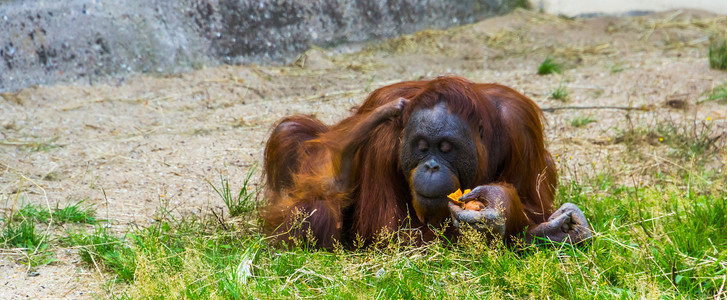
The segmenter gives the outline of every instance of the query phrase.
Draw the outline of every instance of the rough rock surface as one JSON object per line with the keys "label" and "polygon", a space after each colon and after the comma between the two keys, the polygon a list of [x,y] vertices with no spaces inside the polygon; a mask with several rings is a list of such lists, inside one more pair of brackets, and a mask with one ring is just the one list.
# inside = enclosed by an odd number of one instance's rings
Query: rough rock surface
{"label": "rough rock surface", "polygon": [[495,14],[509,12],[521,0],[388,0],[184,0],[174,1],[152,0],[133,0],[101,1],[97,0],[31,1],[12,0],[0,2],[0,91],[11,91],[34,84],[44,84],[81,79],[92,83],[100,78],[136,72],[165,74],[225,63],[245,64],[250,63],[288,63],[312,45],[327,46],[393,36],[429,28],[441,28],[473,22]]}

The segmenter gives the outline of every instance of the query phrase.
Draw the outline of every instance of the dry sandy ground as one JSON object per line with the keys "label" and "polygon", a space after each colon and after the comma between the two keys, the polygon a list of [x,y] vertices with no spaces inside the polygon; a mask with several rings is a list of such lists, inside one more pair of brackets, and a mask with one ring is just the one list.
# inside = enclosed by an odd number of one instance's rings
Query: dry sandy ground
{"label": "dry sandy ground", "polygon": [[[649,111],[631,111],[631,120],[638,126],[649,126],[654,118],[670,116],[679,121],[710,119],[716,130],[724,131],[727,115],[727,106],[713,102],[695,105],[714,87],[727,82],[727,73],[710,69],[706,56],[709,35],[727,27],[727,17],[687,11],[671,12],[639,18],[608,18],[570,20],[524,11],[447,31],[428,31],[374,45],[362,45],[357,53],[347,49],[312,50],[298,65],[283,67],[228,66],[163,77],[138,76],[91,86],[84,83],[29,88],[0,97],[0,208],[5,213],[25,202],[54,206],[83,200],[95,205],[100,218],[109,219],[116,232],[124,232],[130,223],[144,225],[153,222],[161,206],[178,214],[205,214],[223,204],[206,181],[217,183],[220,175],[230,179],[233,186],[239,186],[250,167],[260,164],[265,141],[276,120],[292,113],[314,114],[329,124],[341,119],[373,89],[393,82],[452,74],[483,82],[496,82],[514,87],[545,107],[597,105],[648,107]],[[618,161],[624,145],[607,142],[628,126],[625,110],[561,110],[546,114],[549,148],[559,157],[561,168],[598,168],[607,157],[625,172],[639,172],[633,163]],[[57,248],[58,262],[38,268],[39,275],[30,277],[17,249],[0,250],[0,298],[77,298],[98,293],[109,286],[94,268],[81,264],[71,249]],[[536,68],[549,55],[567,65],[562,75],[535,76]],[[569,103],[550,99],[549,94],[561,83],[569,89]],[[572,118],[590,116],[598,121],[580,129],[569,125]],[[669,98],[687,101],[687,110],[674,110],[663,105]],[[662,149],[659,145],[649,146],[658,154]]]}

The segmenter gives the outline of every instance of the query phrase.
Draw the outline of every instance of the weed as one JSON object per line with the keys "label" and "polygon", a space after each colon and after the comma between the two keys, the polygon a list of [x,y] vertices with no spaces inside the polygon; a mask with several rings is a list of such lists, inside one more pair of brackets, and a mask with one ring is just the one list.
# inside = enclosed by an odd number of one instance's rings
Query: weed
{"label": "weed", "polygon": [[708,54],[710,66],[712,69],[727,70],[727,39],[717,37],[713,37],[711,42],[708,48]]}
{"label": "weed", "polygon": [[551,58],[547,57],[540,65],[538,68],[537,73],[539,75],[545,75],[549,74],[556,73],[560,74],[562,71],[562,65],[556,62]]}
{"label": "weed", "polygon": [[33,152],[47,152],[53,149],[59,148],[60,146],[56,144],[50,143],[36,143],[30,146],[29,147],[30,151]]}
{"label": "weed", "polygon": [[39,205],[35,205],[31,203],[22,205],[15,215],[12,216],[12,219],[18,221],[39,222],[44,223],[48,223],[51,217],[51,212],[47,209]]}
{"label": "weed", "polygon": [[727,103],[727,84],[723,84],[719,86],[718,86],[711,90],[711,91],[707,97],[707,98],[698,102],[699,103],[707,102],[712,101],[717,101],[720,103]]}
{"label": "weed", "polygon": [[257,199],[261,189],[258,187],[253,187],[251,183],[251,178],[256,168],[252,167],[249,171],[242,185],[236,195],[233,195],[232,191],[229,185],[229,180],[224,178],[220,174],[220,181],[221,185],[219,189],[212,184],[211,182],[207,181],[208,183],[223,200],[229,211],[231,217],[239,216],[252,211],[255,210],[258,202]]}
{"label": "weed", "polygon": [[76,223],[95,224],[98,222],[95,217],[95,211],[92,205],[83,206],[85,199],[73,204],[69,204],[61,209],[57,207],[51,211],[40,205],[29,204],[23,205],[13,217],[16,220],[26,220],[33,222],[49,223],[52,215],[53,222],[60,223]]}
{"label": "weed", "polygon": [[0,238],[2,241],[4,248],[11,247],[20,248],[33,249],[39,246],[43,239],[41,235],[36,232],[36,226],[34,222],[23,221],[25,222],[9,222],[2,231]]}
{"label": "weed", "polygon": [[50,250],[51,245],[47,241],[53,237],[51,228],[45,232],[47,236],[40,235],[37,230],[37,223],[41,223],[50,224],[51,217],[54,224],[59,224],[71,222],[93,224],[97,222],[94,217],[95,213],[91,206],[83,207],[82,205],[83,201],[61,208],[57,208],[51,211],[39,205],[29,204],[22,205],[18,211],[11,215],[6,217],[6,222],[0,233],[0,240],[3,248],[24,248],[26,254],[22,262],[32,266],[43,265],[56,261],[54,252]]}
{"label": "weed", "polygon": [[63,146],[56,143],[59,138],[57,136],[52,138],[44,140],[39,139],[31,142],[17,144],[20,146],[30,152],[47,152],[54,149],[59,148]]}
{"label": "weed", "polygon": [[715,132],[712,127],[712,123],[709,119],[703,120],[692,120],[688,121],[684,124],[679,124],[674,120],[667,118],[662,118],[654,121],[653,125],[646,127],[635,127],[624,131],[615,139],[616,143],[623,142],[626,146],[629,153],[636,154],[640,153],[640,146],[644,144],[649,144],[653,146],[663,145],[668,147],[666,154],[670,157],[679,159],[683,161],[689,161],[696,158],[696,162],[701,164],[709,162],[714,150],[718,150],[722,139],[726,135],[722,132]]}
{"label": "weed", "polygon": [[74,204],[70,204],[62,208],[56,208],[53,212],[54,219],[58,222],[62,223],[66,223],[70,222],[75,223],[96,224],[98,221],[95,217],[95,210],[92,205],[86,206],[81,206],[86,200],[82,200]]}
{"label": "weed", "polygon": [[566,86],[564,84],[560,84],[551,94],[551,97],[556,100],[565,101],[567,101],[569,93]]}
{"label": "weed", "polygon": [[585,126],[591,123],[593,123],[597,121],[597,120],[592,118],[591,116],[587,116],[583,117],[584,116],[579,116],[571,120],[571,126],[577,128]]}
{"label": "weed", "polygon": [[45,265],[55,261],[55,253],[49,250],[49,245],[42,235],[38,233],[35,223],[26,221],[18,222],[9,221],[0,232],[0,245],[4,248],[19,248],[24,250],[25,255],[21,261],[31,266]]}
{"label": "weed", "polygon": [[712,128],[712,123],[707,120],[693,120],[692,123],[685,126],[680,126],[671,120],[666,120],[656,123],[655,131],[658,136],[660,141],[670,146],[673,150],[672,156],[687,159],[694,157],[702,157],[711,149],[716,149],[716,143],[722,138],[723,134],[714,134]]}
{"label": "weed", "polygon": [[133,280],[136,267],[136,257],[133,251],[126,243],[125,239],[112,236],[108,231],[108,227],[102,226],[97,226],[93,233],[88,234],[84,231],[69,231],[67,237],[62,239],[68,246],[77,247],[79,248],[78,252],[82,260],[87,264],[108,270],[117,274],[120,280],[129,282]]}
{"label": "weed", "polygon": [[619,63],[614,63],[616,64],[611,65],[609,69],[611,74],[616,74],[621,72],[626,69],[625,68],[623,64]]}

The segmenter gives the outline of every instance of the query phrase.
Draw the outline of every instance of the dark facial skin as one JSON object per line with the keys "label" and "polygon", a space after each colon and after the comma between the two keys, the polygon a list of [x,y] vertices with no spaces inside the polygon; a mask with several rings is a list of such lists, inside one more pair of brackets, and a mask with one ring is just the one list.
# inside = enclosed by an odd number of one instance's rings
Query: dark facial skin
{"label": "dark facial skin", "polygon": [[476,177],[478,164],[476,146],[469,126],[459,117],[450,113],[443,102],[431,108],[418,108],[413,111],[406,125],[401,153],[402,171],[407,174],[413,197],[413,206],[420,221],[437,225],[449,216],[448,201],[447,195],[460,188],[473,185],[472,179]]}

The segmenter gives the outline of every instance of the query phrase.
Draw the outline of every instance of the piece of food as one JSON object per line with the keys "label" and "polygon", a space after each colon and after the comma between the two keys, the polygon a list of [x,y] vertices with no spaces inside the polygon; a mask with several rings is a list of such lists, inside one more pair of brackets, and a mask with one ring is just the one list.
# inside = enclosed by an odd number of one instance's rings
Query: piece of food
{"label": "piece of food", "polygon": [[470,192],[472,190],[466,189],[463,193],[459,188],[458,190],[448,195],[448,197],[451,201],[464,209],[469,210],[474,210],[478,211],[483,209],[487,206],[482,202],[477,200],[473,200],[465,202],[459,200],[462,196]]}
{"label": "piece of food", "polygon": [[467,202],[462,206],[463,209],[470,210],[474,210],[479,211],[485,208],[485,204],[479,201],[475,200]]}
{"label": "piece of food", "polygon": [[469,193],[471,191],[470,189],[466,189],[463,193],[459,188],[458,190],[448,195],[448,197],[451,201],[460,206],[461,206],[465,203],[458,200],[460,198],[465,194]]}

